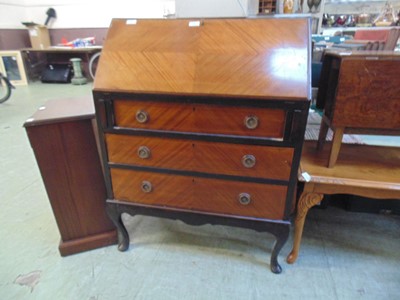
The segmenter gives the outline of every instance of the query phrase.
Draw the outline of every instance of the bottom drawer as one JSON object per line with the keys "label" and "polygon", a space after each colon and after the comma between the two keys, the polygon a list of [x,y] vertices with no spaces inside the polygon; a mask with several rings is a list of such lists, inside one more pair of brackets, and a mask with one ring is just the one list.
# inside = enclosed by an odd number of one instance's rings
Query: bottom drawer
{"label": "bottom drawer", "polygon": [[252,183],[184,176],[178,175],[171,175],[148,172],[141,172],[123,169],[112,168],[111,173],[114,196],[116,200],[160,206],[167,206],[173,208],[178,208],[206,212],[222,214],[279,220],[283,218],[284,212],[287,187],[283,186]]}

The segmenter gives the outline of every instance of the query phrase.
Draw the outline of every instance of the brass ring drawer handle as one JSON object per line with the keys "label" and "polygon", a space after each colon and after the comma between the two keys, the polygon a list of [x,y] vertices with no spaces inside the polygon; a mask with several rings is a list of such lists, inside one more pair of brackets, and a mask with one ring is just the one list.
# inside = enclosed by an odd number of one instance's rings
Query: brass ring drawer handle
{"label": "brass ring drawer handle", "polygon": [[251,200],[251,198],[250,194],[246,193],[240,193],[238,196],[238,200],[241,205],[246,205],[250,204]]}
{"label": "brass ring drawer handle", "polygon": [[149,148],[145,146],[140,146],[137,151],[137,155],[142,159],[146,159],[150,158],[151,154],[151,152]]}
{"label": "brass ring drawer handle", "polygon": [[251,168],[255,166],[256,162],[256,159],[254,155],[244,155],[242,158],[242,162],[243,166],[247,168]]}
{"label": "brass ring drawer handle", "polygon": [[246,116],[244,120],[244,125],[245,123],[246,128],[251,129],[255,129],[257,128],[259,124],[259,120],[257,116],[251,115],[247,116]]}
{"label": "brass ring drawer handle", "polygon": [[137,122],[141,123],[145,123],[149,121],[149,115],[146,111],[140,110],[139,109],[136,113],[136,118]]}
{"label": "brass ring drawer handle", "polygon": [[145,193],[150,193],[153,189],[151,182],[147,181],[142,181],[141,186],[141,190]]}

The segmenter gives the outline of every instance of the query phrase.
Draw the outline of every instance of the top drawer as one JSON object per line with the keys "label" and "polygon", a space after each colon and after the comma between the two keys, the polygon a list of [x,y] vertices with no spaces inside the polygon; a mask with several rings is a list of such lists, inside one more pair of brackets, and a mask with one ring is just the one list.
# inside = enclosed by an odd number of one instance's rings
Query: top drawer
{"label": "top drawer", "polygon": [[283,138],[285,119],[285,111],[280,109],[259,108],[216,105],[194,104],[139,101],[121,100],[114,100],[115,125],[119,127],[188,132],[219,134],[247,136],[254,136],[276,138]]}

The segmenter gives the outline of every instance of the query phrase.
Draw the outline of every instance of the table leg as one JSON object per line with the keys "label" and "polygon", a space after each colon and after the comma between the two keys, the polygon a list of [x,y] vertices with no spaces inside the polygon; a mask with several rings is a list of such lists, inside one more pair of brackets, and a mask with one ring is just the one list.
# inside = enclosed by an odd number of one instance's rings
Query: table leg
{"label": "table leg", "polygon": [[329,168],[335,167],[334,166],[338,157],[342,141],[344,133],[344,129],[343,127],[339,127],[334,130],[333,138],[332,141],[332,145],[329,158],[328,167]]}
{"label": "table leg", "polygon": [[319,134],[317,144],[317,149],[322,151],[324,144],[326,140],[326,138],[328,131],[329,127],[327,123],[322,118],[321,122]]}
{"label": "table leg", "polygon": [[316,193],[312,192],[306,192],[306,191],[302,193],[297,206],[297,211],[295,221],[295,230],[294,237],[293,248],[290,254],[288,255],[287,260],[288,263],[291,264],[295,262],[298,256],[302,235],[306,216],[310,208],[319,203],[320,203],[323,197],[323,194]]}

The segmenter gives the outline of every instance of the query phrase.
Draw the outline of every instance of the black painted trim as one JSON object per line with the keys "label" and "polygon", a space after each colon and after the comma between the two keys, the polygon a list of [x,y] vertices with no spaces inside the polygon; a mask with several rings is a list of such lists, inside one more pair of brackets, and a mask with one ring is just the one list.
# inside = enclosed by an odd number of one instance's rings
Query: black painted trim
{"label": "black painted trim", "polygon": [[218,174],[199,172],[193,171],[177,170],[160,168],[143,166],[131,165],[126,164],[108,163],[109,168],[124,169],[139,171],[159,173],[166,174],[174,175],[189,176],[205,178],[210,178],[226,180],[235,181],[247,182],[268,184],[272,185],[276,185],[287,186],[289,182],[288,180],[270,179],[255,177],[247,177],[232,175]]}

